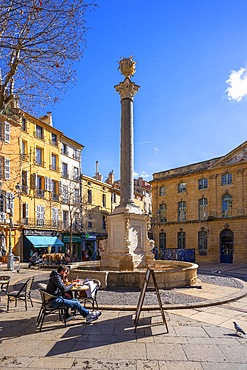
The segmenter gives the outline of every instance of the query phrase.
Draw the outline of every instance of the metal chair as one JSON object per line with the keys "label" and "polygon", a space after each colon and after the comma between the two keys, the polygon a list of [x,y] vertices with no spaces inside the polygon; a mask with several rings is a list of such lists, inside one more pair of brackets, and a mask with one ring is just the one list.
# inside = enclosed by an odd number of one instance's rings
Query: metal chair
{"label": "metal chair", "polygon": [[33,303],[31,297],[31,291],[34,279],[34,277],[30,277],[21,287],[19,290],[20,291],[13,291],[9,292],[7,291],[8,300],[7,301],[7,311],[9,311],[9,304],[11,300],[15,300],[15,307],[17,307],[17,301],[20,300],[24,301],[26,310],[27,312],[27,301],[29,300],[31,304],[32,308],[33,307]]}
{"label": "metal chair", "polygon": [[89,287],[90,288],[85,291],[86,293],[86,297],[79,297],[79,300],[83,303],[85,308],[87,302],[90,302],[92,305],[93,311],[96,304],[96,308],[98,309],[97,295],[97,291],[100,289],[101,283],[98,279],[85,279],[83,283],[84,285],[88,285]]}
{"label": "metal chair", "polygon": [[10,280],[10,276],[9,276],[3,275],[5,276],[0,276],[0,302],[1,300],[2,293],[7,294],[8,290],[8,288]]}
{"label": "metal chair", "polygon": [[66,307],[64,307],[54,308],[50,307],[50,300],[51,298],[55,298],[56,296],[50,294],[46,292],[46,291],[39,288],[38,290],[39,290],[41,298],[41,306],[37,319],[37,326],[39,326],[39,331],[43,330],[42,329],[43,323],[46,316],[51,314],[58,313],[59,317],[59,320],[64,322],[65,328],[67,323],[65,317],[66,311]]}

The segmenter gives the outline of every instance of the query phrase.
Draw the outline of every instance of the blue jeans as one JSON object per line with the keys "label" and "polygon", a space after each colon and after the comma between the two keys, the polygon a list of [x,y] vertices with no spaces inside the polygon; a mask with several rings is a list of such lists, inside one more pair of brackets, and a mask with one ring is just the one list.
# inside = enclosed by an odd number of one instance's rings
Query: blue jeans
{"label": "blue jeans", "polygon": [[76,299],[67,299],[60,296],[55,299],[51,301],[50,302],[50,307],[53,308],[67,307],[78,311],[84,318],[89,314],[89,311],[81,305],[79,301]]}

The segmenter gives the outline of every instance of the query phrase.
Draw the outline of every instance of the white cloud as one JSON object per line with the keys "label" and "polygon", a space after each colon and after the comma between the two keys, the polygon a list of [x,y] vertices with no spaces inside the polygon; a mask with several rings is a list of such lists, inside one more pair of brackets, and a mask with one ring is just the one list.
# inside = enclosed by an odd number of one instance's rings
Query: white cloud
{"label": "white cloud", "polygon": [[237,71],[232,71],[227,81],[225,82],[230,85],[229,86],[226,90],[227,95],[229,100],[235,100],[238,102],[247,95],[247,72],[246,68],[241,68]]}
{"label": "white cloud", "polygon": [[141,177],[142,178],[147,180],[147,182],[150,177],[151,179],[151,175],[148,174],[144,171],[140,171],[142,172],[138,173],[134,171],[134,177],[137,178]]}
{"label": "white cloud", "polygon": [[154,150],[157,152],[160,150],[156,147],[154,147]]}

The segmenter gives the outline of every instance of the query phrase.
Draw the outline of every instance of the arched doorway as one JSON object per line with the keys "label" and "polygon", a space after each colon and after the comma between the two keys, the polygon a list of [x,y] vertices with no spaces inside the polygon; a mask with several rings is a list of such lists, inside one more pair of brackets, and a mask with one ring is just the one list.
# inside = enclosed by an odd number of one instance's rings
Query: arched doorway
{"label": "arched doorway", "polygon": [[232,263],[233,261],[233,246],[234,236],[233,232],[229,229],[224,229],[220,234],[220,262],[223,263]]}

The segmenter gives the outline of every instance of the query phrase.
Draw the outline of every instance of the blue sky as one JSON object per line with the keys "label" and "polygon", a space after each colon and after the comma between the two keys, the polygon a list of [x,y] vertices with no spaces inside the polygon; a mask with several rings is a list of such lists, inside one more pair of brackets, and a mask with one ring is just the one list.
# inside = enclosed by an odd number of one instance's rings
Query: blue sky
{"label": "blue sky", "polygon": [[246,140],[247,124],[247,79],[246,75],[247,59],[247,0],[97,0],[98,8],[87,15],[87,25],[90,29],[87,34],[87,46],[82,59],[76,66],[78,73],[78,82],[55,108],[52,108],[54,126],[85,146],[83,153],[83,173],[92,177],[95,172],[95,162],[99,160],[99,171],[105,180],[111,170],[115,172],[115,178],[119,179],[120,135],[120,117],[121,111],[120,98],[113,87],[124,79],[118,70],[118,62],[121,57],[129,57],[131,54],[136,62],[136,72],[132,80],[141,87],[134,100],[134,119],[135,169],[136,177],[141,176],[150,181],[153,173],[217,157],[227,153]]}

